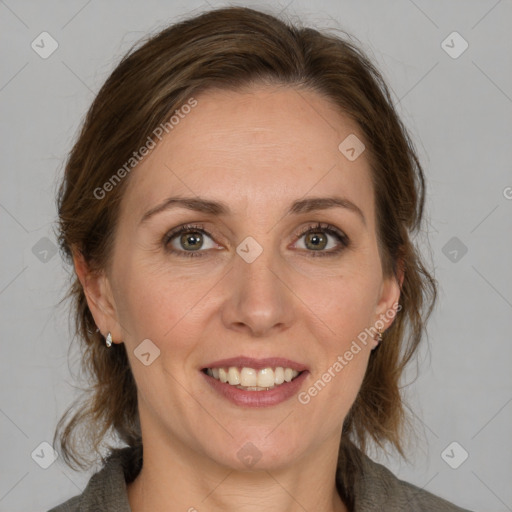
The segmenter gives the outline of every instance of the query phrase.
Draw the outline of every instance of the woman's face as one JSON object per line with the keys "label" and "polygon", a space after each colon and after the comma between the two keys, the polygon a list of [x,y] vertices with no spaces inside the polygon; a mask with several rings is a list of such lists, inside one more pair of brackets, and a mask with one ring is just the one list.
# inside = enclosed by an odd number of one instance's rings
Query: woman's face
{"label": "woman's face", "polygon": [[[361,138],[359,128],[324,98],[311,91],[261,86],[238,92],[212,90],[196,96],[197,104],[131,173],[121,208],[110,268],[100,286],[103,311],[111,310],[113,321],[94,308],[97,324],[125,343],[137,386],[143,435],[229,467],[242,468],[258,458],[258,467],[286,466],[313,453],[324,443],[338,444],[344,418],[358,393],[375,340],[362,334],[384,317],[384,329],[390,325],[389,314],[400,297],[397,282],[383,277],[377,243],[374,199],[366,151],[354,160],[351,140],[338,147],[350,135]],[[237,389],[237,379],[249,386],[261,385],[265,390]],[[303,372],[290,383],[275,384],[299,371]],[[223,384],[221,367],[228,369],[229,382]],[[195,201],[187,207],[169,198]],[[182,234],[173,235],[173,230],[191,224]],[[210,367],[214,376],[204,373]]]}

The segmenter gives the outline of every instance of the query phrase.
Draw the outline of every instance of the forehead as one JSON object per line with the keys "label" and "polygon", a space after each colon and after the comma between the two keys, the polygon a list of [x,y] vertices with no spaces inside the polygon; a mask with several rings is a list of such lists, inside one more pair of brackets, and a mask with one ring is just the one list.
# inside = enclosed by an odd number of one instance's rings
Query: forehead
{"label": "forehead", "polygon": [[355,160],[350,162],[338,147],[348,136],[362,137],[357,124],[339,112],[335,105],[316,92],[288,87],[254,86],[241,91],[209,90],[195,97],[197,105],[186,114],[181,116],[173,128],[131,173],[129,185],[124,202],[130,204],[130,210],[142,215],[144,210],[171,195],[201,196],[228,202],[234,212],[260,215],[282,205],[286,206],[300,197],[340,194],[355,202],[372,217],[372,190],[369,166],[364,152]]}

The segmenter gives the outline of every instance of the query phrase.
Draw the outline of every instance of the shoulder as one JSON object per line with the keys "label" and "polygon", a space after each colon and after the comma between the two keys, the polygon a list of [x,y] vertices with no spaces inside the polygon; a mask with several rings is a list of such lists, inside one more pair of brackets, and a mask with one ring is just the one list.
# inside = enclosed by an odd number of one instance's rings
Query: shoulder
{"label": "shoulder", "polygon": [[470,512],[451,503],[444,499],[414,485],[398,478],[384,466],[372,460],[362,453],[361,460],[361,471],[355,481],[355,512],[363,511],[368,512],[378,511],[409,512]]}
{"label": "shoulder", "polygon": [[48,511],[49,512],[80,512],[80,506],[81,496],[76,496],[72,498]]}
{"label": "shoulder", "polygon": [[113,450],[105,462],[101,470],[92,476],[82,494],[75,496],[47,512],[95,512],[99,510],[117,512],[130,512],[130,508],[126,488],[126,483],[134,479],[141,467],[142,457],[141,449],[128,447]]}

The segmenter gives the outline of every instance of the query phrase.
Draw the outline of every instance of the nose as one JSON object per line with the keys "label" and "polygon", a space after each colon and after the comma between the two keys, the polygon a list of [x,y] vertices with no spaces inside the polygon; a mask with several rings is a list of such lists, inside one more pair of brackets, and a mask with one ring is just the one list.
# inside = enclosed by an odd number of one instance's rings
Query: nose
{"label": "nose", "polygon": [[248,263],[237,255],[233,267],[227,276],[227,280],[225,284],[227,292],[222,307],[222,320],[226,328],[247,334],[253,337],[265,337],[288,329],[292,324],[295,313],[294,297],[278,264],[278,259],[269,251],[264,250],[254,262]]}

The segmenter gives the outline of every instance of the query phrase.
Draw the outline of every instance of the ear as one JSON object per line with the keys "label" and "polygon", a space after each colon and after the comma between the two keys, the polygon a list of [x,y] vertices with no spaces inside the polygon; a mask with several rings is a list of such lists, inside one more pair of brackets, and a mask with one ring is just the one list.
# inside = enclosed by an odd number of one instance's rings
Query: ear
{"label": "ear", "polygon": [[384,278],[381,287],[380,296],[377,305],[375,322],[381,321],[377,325],[380,327],[383,323],[382,332],[386,331],[390,327],[394,320],[399,302],[403,282],[405,273],[404,268],[403,261],[399,260],[397,263],[397,275],[393,274]]}
{"label": "ear", "polygon": [[106,337],[107,333],[110,332],[114,343],[121,343],[122,330],[117,318],[116,308],[109,280],[104,272],[91,271],[81,252],[77,250],[73,250],[73,261],[76,274],[83,288],[87,303],[96,324],[102,334]]}

